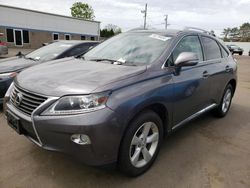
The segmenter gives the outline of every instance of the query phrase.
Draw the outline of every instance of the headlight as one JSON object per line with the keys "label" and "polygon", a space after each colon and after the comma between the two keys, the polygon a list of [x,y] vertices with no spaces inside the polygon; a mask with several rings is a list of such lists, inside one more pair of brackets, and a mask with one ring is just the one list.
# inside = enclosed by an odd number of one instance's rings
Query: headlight
{"label": "headlight", "polygon": [[104,92],[106,93],[101,93],[88,95],[76,96],[66,96],[59,99],[46,110],[40,115],[68,115],[84,113],[90,112],[105,108],[106,107],[106,103],[109,95],[109,92]]}
{"label": "headlight", "polygon": [[11,91],[12,91],[14,87],[14,83],[12,82],[5,95],[3,105],[3,110],[6,115],[6,110],[7,108],[6,103],[9,102],[10,98]]}
{"label": "headlight", "polygon": [[0,80],[2,80],[8,78],[12,78],[16,76],[18,74],[15,72],[11,72],[7,73],[4,73],[0,74]]}

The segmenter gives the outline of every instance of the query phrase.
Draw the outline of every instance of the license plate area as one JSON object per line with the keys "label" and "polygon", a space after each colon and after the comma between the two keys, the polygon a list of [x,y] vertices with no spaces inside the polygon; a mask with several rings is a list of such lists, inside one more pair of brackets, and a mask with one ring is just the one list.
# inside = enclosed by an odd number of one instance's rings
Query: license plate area
{"label": "license plate area", "polygon": [[6,113],[8,125],[15,130],[18,134],[22,134],[20,123],[20,119],[12,113],[8,111],[7,110],[7,115]]}

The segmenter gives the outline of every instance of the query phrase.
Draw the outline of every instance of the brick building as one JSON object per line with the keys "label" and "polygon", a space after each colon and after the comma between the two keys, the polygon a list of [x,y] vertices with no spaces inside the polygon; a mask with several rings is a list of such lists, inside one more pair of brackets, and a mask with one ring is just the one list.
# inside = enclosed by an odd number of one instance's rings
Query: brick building
{"label": "brick building", "polygon": [[37,11],[14,7],[0,5],[0,33],[4,33],[8,47],[35,48],[41,47],[43,43],[46,43],[55,40],[99,40],[100,32],[100,22],[96,21],[91,21],[80,19],[70,17]]}

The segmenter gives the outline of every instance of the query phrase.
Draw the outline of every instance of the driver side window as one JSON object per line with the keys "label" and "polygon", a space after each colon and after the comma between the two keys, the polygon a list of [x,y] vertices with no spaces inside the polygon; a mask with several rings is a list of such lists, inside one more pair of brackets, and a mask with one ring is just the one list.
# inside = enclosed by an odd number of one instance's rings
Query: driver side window
{"label": "driver side window", "polygon": [[173,66],[175,61],[180,53],[185,52],[192,52],[197,54],[199,59],[199,61],[203,61],[203,56],[201,44],[199,39],[198,36],[186,36],[180,41],[172,53],[168,60],[168,65]]}

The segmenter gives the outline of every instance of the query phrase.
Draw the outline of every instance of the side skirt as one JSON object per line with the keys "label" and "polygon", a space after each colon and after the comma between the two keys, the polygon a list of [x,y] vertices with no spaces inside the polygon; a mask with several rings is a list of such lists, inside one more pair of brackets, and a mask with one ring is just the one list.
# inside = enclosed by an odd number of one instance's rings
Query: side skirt
{"label": "side skirt", "polygon": [[194,119],[204,113],[216,107],[218,105],[214,103],[215,104],[212,104],[201,110],[190,116],[182,121],[176,125],[172,127],[172,131],[173,131],[179,128],[180,127],[193,119]]}

